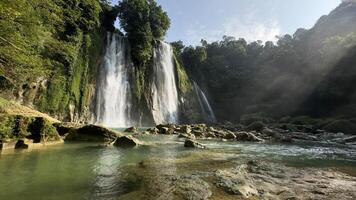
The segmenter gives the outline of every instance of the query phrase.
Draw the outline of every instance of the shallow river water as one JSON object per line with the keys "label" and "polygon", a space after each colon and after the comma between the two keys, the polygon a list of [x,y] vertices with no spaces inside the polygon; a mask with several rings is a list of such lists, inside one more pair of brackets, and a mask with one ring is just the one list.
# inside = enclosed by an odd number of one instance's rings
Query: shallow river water
{"label": "shallow river water", "polygon": [[333,168],[356,177],[356,149],[344,146],[310,145],[305,144],[295,145],[267,144],[206,141],[200,141],[207,145],[209,149],[187,149],[183,147],[183,141],[174,136],[143,136],[139,138],[146,144],[133,149],[120,149],[113,147],[105,147],[91,143],[68,143],[47,147],[45,149],[11,153],[3,152],[0,156],[0,200],[39,200],[44,199],[48,200],[101,199],[134,199],[142,193],[150,180],[165,174],[182,174],[195,171],[204,172],[233,166],[236,161],[246,160],[264,160],[284,163],[291,166],[301,167]]}

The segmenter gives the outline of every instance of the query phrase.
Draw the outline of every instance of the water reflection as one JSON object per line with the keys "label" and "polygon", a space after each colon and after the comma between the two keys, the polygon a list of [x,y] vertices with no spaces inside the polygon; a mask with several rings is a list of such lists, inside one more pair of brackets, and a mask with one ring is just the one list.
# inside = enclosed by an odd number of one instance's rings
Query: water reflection
{"label": "water reflection", "polygon": [[122,173],[120,166],[120,161],[121,155],[120,151],[114,148],[105,148],[100,150],[98,158],[96,163],[93,167],[94,181],[94,185],[92,197],[89,199],[113,199],[113,197],[117,195],[121,192],[121,188],[119,180]]}

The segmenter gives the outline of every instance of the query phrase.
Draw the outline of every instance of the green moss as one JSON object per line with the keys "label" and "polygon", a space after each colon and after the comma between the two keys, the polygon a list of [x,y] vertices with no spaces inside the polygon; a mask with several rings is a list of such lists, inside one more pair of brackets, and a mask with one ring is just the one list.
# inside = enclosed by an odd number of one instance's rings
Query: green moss
{"label": "green moss", "polygon": [[[0,140],[7,139],[11,139],[13,136],[13,131],[15,127],[16,123],[15,117],[7,115],[1,114],[0,115]],[[0,102],[1,104],[1,100]]]}
{"label": "green moss", "polygon": [[56,141],[60,140],[60,137],[56,129],[53,125],[53,124],[46,120],[46,119],[39,117],[37,118],[35,118],[35,119],[28,128],[28,129],[31,133],[28,137],[28,138],[33,140],[35,143],[51,141]]}
{"label": "green moss", "polygon": [[174,61],[176,68],[178,80],[178,88],[181,94],[185,94],[192,90],[192,86],[189,80],[189,78],[185,70],[182,65],[178,60],[175,54],[174,56]]}
{"label": "green moss", "polygon": [[[103,2],[92,0],[69,1],[63,0],[34,1],[14,0],[5,0],[0,2],[0,14],[2,18],[0,22],[0,47],[0,76],[6,75],[5,79],[0,78],[0,94],[6,91],[1,86],[5,87],[9,94],[12,95],[21,89],[22,85],[37,82],[39,78],[48,80],[47,88],[41,88],[32,102],[40,111],[66,117],[69,111],[68,107],[70,103],[75,105],[79,113],[84,107],[88,107],[93,91],[92,87],[95,83],[95,78],[102,50],[102,33],[106,31],[100,27],[102,23],[108,26],[114,22],[115,18],[107,18],[107,13],[111,10],[109,5]],[[5,80],[8,84],[10,79],[14,84],[14,92],[8,85],[2,84]]]}

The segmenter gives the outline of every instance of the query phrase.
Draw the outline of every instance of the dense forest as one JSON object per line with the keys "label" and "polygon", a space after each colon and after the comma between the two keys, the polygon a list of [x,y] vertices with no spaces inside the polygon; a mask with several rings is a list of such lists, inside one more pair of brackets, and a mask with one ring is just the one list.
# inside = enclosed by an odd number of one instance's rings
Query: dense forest
{"label": "dense forest", "polygon": [[330,118],[351,119],[356,117],[356,95],[355,91],[356,71],[356,29],[355,25],[356,15],[356,4],[345,2],[328,15],[321,18],[311,30],[299,29],[292,35],[279,36],[277,43],[260,41],[248,42],[243,39],[226,36],[220,41],[210,43],[201,39],[201,45],[195,47],[191,46],[185,47],[181,41],[173,43],[179,53],[180,57],[190,76],[198,82],[203,84],[211,99],[219,119],[237,122],[244,117],[267,118],[278,120],[285,117],[308,116],[312,118]]}

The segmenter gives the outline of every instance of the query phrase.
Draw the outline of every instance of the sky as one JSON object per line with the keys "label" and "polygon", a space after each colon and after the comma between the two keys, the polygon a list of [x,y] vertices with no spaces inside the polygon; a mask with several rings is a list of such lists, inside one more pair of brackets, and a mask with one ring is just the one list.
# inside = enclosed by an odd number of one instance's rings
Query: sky
{"label": "sky", "polygon": [[199,44],[202,38],[210,42],[220,40],[224,35],[233,36],[237,38],[245,38],[249,43],[256,40],[269,41],[276,41],[276,35],[292,34],[299,28],[311,28],[322,15],[326,15],[340,4],[341,0],[156,0],[168,14],[171,20],[171,27],[167,34],[166,41],[171,42],[181,40],[187,45],[195,45]]}

